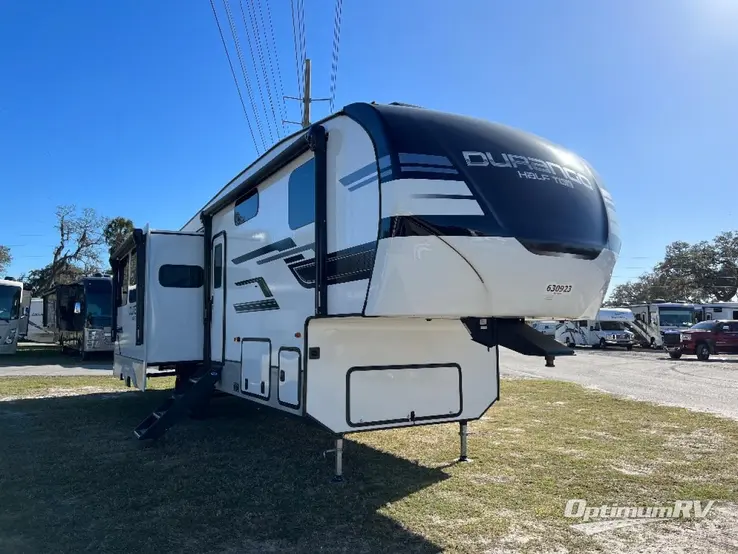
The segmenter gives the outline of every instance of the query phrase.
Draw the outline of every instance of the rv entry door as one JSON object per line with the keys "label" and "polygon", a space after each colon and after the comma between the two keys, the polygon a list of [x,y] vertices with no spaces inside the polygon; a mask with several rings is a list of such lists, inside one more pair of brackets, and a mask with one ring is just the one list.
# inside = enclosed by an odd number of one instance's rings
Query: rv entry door
{"label": "rv entry door", "polygon": [[226,274],[225,264],[226,256],[226,237],[224,232],[214,236],[212,244],[212,260],[211,293],[210,297],[211,307],[211,324],[210,328],[211,338],[211,361],[216,362],[224,362],[224,338],[225,328]]}

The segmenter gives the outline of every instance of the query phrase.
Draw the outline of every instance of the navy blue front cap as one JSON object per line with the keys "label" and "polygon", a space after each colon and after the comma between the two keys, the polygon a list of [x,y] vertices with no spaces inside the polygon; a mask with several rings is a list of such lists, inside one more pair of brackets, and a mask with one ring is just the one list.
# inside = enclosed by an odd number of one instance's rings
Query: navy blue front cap
{"label": "navy blue front cap", "polygon": [[429,222],[447,228],[457,226],[474,228],[471,234],[514,237],[531,249],[556,252],[588,252],[592,257],[608,246],[608,217],[596,175],[585,161],[564,149],[537,136],[502,125],[470,117],[419,108],[395,105],[354,104],[346,107],[345,112],[360,123],[372,137],[379,158],[387,163],[391,160],[391,172],[383,170],[383,183],[398,178],[415,178],[465,181],[484,212],[485,216],[444,216],[444,222],[434,215]]}

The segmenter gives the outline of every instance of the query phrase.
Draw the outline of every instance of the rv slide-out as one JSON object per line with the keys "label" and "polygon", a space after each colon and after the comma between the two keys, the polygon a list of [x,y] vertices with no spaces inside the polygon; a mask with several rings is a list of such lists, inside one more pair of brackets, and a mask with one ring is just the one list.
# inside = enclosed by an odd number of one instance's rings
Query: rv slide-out
{"label": "rv slide-out", "polygon": [[151,375],[175,373],[179,392],[136,430],[141,439],[163,434],[188,402],[200,401],[207,386],[246,400],[312,419],[340,437],[348,432],[458,421],[465,432],[467,421],[480,418],[499,396],[498,358],[501,346],[550,360],[573,351],[524,324],[524,318],[593,319],[601,306],[621,246],[613,201],[596,172],[580,157],[538,137],[487,121],[409,106],[357,103],[281,141],[225,187],[178,232],[140,228],[113,254],[115,375],[142,389]]}

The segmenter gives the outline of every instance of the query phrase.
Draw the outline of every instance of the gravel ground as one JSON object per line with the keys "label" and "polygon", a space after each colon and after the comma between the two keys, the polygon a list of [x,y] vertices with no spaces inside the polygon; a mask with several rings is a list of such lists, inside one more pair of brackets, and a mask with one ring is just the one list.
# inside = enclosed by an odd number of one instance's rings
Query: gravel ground
{"label": "gravel ground", "polygon": [[715,357],[706,362],[697,361],[694,357],[685,357],[679,360],[672,360],[663,351],[635,350],[631,351],[578,349],[576,356],[556,358],[555,368],[547,368],[541,358],[523,356],[511,351],[505,350],[500,351],[501,376],[509,378],[548,378],[574,382],[592,388],[620,396],[665,405],[685,407],[693,410],[713,413],[738,420],[738,357],[724,356]]}

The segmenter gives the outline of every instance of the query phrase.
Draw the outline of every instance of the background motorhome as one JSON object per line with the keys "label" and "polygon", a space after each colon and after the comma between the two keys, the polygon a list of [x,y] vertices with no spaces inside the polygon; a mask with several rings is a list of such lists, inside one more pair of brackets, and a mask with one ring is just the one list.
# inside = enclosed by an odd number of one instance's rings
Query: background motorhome
{"label": "background motorhome", "polygon": [[44,295],[44,315],[45,331],[53,331],[55,339],[65,351],[77,352],[83,359],[93,352],[111,352],[114,348],[111,340],[112,308],[113,303],[111,277],[99,274],[81,278],[74,283],[58,285],[51,291]]}
{"label": "background motorhome", "polygon": [[25,338],[26,341],[41,343],[55,343],[54,326],[50,328],[46,325],[44,319],[45,315],[44,310],[44,298],[32,298],[29,309],[27,332]]}
{"label": "background motorhome", "polygon": [[24,288],[22,292],[21,309],[21,315],[24,316],[19,319],[18,335],[19,339],[25,339],[28,332],[30,307],[32,299],[32,291]]}
{"label": "background motorhome", "polygon": [[[533,135],[481,120],[408,106],[358,103],[281,141],[229,184],[178,232],[138,229],[111,257],[116,295],[114,374],[144,390],[150,366],[171,366],[179,377],[174,395],[136,428],[138,439],[158,439],[184,412],[206,400],[214,389],[262,405],[315,420],[336,435],[336,473],[340,474],[343,433],[452,422],[460,423],[461,457],[465,459],[467,421],[480,418],[498,398],[498,346],[547,359],[574,352],[525,324],[524,317],[595,318],[620,249],[614,204],[593,169],[578,157]],[[511,155],[534,165],[528,173],[505,162]],[[126,295],[135,278],[135,303]],[[536,172],[545,170],[556,178],[542,179]]]}
{"label": "background motorhome", "polygon": [[719,303],[703,304],[699,306],[700,314],[700,320],[704,321],[709,320],[738,320],[738,303],[725,302]]}
{"label": "background motorhome", "polygon": [[627,329],[627,324],[632,322],[634,318],[632,311],[626,308],[599,309],[596,319],[588,320],[566,321],[556,329],[556,340],[570,347],[581,346],[590,346],[598,348],[605,348],[609,346],[625,347],[627,350],[631,350],[635,342],[633,333]]}
{"label": "background motorhome", "polygon": [[636,318],[634,326],[639,333],[642,340],[648,340],[652,347],[658,347],[671,345],[679,343],[679,332],[692,326],[697,320],[697,315],[700,306],[689,303],[679,303],[657,302],[652,303],[631,305],[630,307]]}
{"label": "background motorhome", "polygon": [[22,282],[7,280],[0,280],[0,354],[15,354],[18,342],[20,321],[25,318],[21,308],[22,304],[23,286]]}
{"label": "background motorhome", "polygon": [[545,335],[554,336],[557,328],[562,322],[558,321],[548,320],[531,320],[527,323],[534,329]]}

